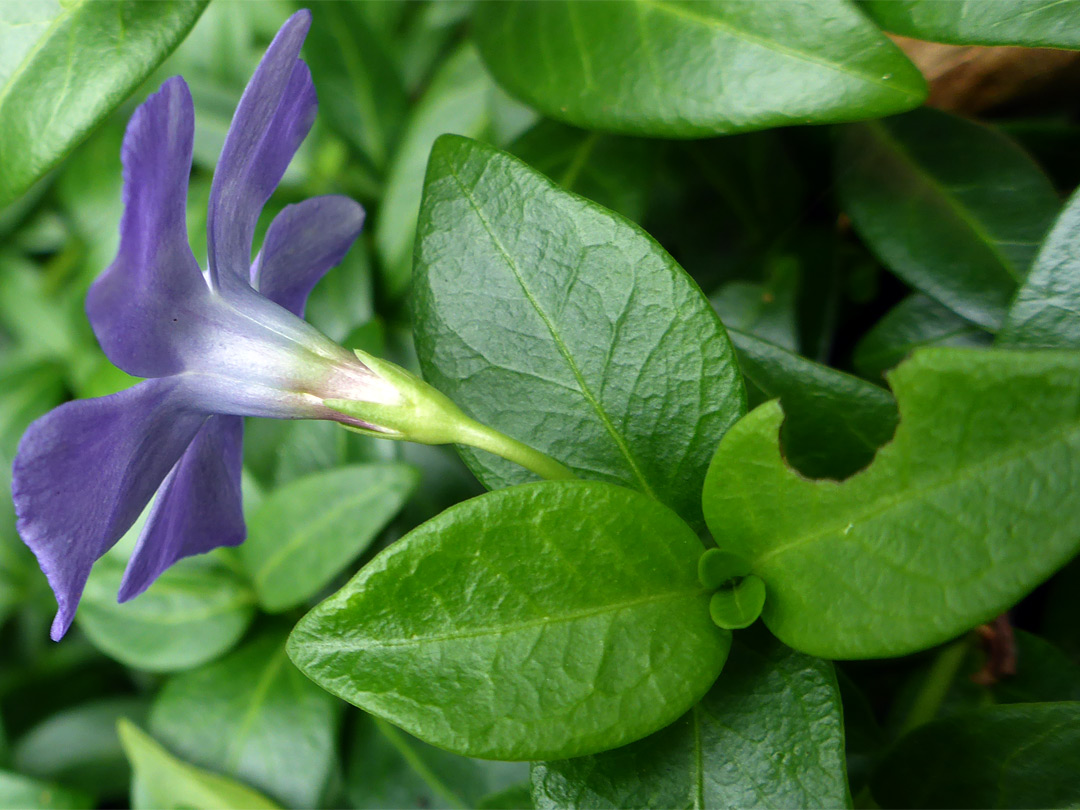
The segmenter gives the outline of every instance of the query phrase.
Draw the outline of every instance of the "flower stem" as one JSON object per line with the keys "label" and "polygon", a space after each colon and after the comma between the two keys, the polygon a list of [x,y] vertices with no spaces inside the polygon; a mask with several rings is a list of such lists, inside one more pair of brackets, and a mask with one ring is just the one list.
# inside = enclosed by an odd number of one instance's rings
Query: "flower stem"
{"label": "flower stem", "polygon": [[552,480],[571,480],[577,477],[571,470],[549,456],[494,429],[470,419],[469,422],[460,426],[456,441],[471,446],[487,451],[518,464],[545,479]]}

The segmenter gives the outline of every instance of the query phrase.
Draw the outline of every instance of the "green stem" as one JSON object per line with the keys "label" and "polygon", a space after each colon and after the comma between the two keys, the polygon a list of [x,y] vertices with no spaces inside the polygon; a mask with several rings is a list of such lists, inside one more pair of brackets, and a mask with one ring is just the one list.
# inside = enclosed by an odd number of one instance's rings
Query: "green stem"
{"label": "green stem", "polygon": [[467,423],[460,425],[455,441],[487,451],[513,462],[548,480],[571,480],[577,477],[571,470],[549,456],[492,428],[470,419]]}
{"label": "green stem", "polygon": [[901,736],[934,719],[938,712],[965,658],[968,648],[967,639],[961,639],[943,648],[934,661],[899,730]]}

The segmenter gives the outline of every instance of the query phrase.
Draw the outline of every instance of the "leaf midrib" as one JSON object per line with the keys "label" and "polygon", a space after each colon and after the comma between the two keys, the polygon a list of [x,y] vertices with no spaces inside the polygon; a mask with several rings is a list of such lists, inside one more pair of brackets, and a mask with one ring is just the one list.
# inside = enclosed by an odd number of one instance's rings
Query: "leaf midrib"
{"label": "leaf midrib", "polygon": [[83,7],[87,5],[92,0],[76,0],[61,11],[43,32],[34,46],[10,74],[8,79],[0,89],[0,113],[5,103],[13,88],[32,63],[38,54],[52,38],[58,28]]}

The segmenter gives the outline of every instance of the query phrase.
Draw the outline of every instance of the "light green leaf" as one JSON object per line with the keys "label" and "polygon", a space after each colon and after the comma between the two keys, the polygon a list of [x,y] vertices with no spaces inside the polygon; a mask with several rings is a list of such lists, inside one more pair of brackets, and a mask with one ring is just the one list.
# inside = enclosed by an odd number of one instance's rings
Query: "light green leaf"
{"label": "light green leaf", "polygon": [[378,555],[345,588],[310,612],[294,629],[287,650],[299,668],[324,688],[434,745],[463,755],[514,760],[585,754],[631,742],[668,724],[695,703],[714,681],[727,655],[731,635],[714,626],[708,616],[708,592],[697,580],[697,563],[703,549],[696,535],[670,510],[631,490],[598,482],[542,482],[485,494],[448,509]]}
{"label": "light green leaf", "polygon": [[477,40],[485,60],[498,81],[513,94],[550,117],[587,128],[658,137],[698,137],[801,123],[824,123],[887,115],[917,106],[927,94],[924,79],[900,51],[847,0],[788,0],[779,14],[772,5],[731,0],[637,0],[615,3],[560,2],[489,2],[479,5],[475,22]]}
{"label": "light green leaf", "polygon": [[1019,291],[1008,312],[1005,323],[998,337],[999,344],[1008,346],[1033,347],[1080,348],[1080,191],[1072,196],[1040,248],[1031,271]]}
{"label": "light green leaf", "polygon": [[1080,517],[1071,494],[1080,484],[1080,468],[1072,461],[1080,448],[1080,422],[1075,405],[1080,394],[1080,356],[1072,353],[945,349],[923,349],[889,375],[901,414],[894,440],[880,450],[870,467],[841,483],[806,480],[789,467],[779,453],[778,435],[784,414],[776,401],[760,406],[728,432],[718,449],[705,484],[704,503],[707,522],[721,549],[744,557],[768,588],[762,619],[781,640],[799,650],[829,658],[869,658],[901,655],[945,641],[1003,612],[1080,551]]}
{"label": "light green leaf", "polygon": [[884,808],[992,807],[997,808],[1071,808],[1080,804],[1080,702],[996,706],[962,714],[923,726],[901,740],[882,763],[871,783],[873,797]]}
{"label": "light green leaf", "polygon": [[1018,283],[1025,277],[1037,248],[1060,206],[1053,186],[1030,157],[1005,136],[985,126],[927,108],[885,120],[849,125],[840,132],[836,170],[841,202],[861,237],[884,264],[908,283],[970,321],[993,331],[999,328]]}
{"label": "light green leaf", "polygon": [[136,810],[271,810],[277,810],[278,806],[262,795],[238,782],[189,765],[172,755],[150,736],[129,721],[121,720],[118,724],[119,737],[133,769],[132,807]]}
{"label": "light green leaf", "polygon": [[533,797],[537,810],[564,808],[673,808],[703,810],[735,808],[849,807],[844,762],[844,734],[839,692],[831,664],[792,651],[762,633],[738,633],[724,672],[703,700],[677,722],[646,739],[626,747],[590,757],[534,764],[532,773]]}
{"label": "light green leaf", "polygon": [[13,810],[90,810],[97,805],[90,796],[51,784],[38,781],[15,773],[0,771],[0,808],[9,808]]}
{"label": "light green leaf", "polygon": [[0,207],[17,198],[72,149],[96,125],[137,87],[190,30],[209,0],[163,0],[151,3],[122,0],[17,0],[0,4],[0,119],[5,123],[0,129]]}
{"label": "light green leaf", "polygon": [[957,44],[984,45],[1015,45],[1080,49],[1080,0],[918,0],[863,0],[863,6],[875,21],[889,31],[918,39]]}
{"label": "light green leaf", "polygon": [[419,476],[414,468],[401,464],[386,463],[350,466],[313,474],[294,481],[270,494],[248,522],[248,538],[240,548],[241,559],[258,595],[261,606],[269,612],[279,612],[300,604],[312,597],[364,551],[402,507],[416,486]]}
{"label": "light green leaf", "polygon": [[172,678],[165,685],[151,709],[150,728],[155,737],[188,762],[245,782],[289,806],[303,808],[317,807],[334,762],[337,726],[342,704],[299,673],[284,654],[285,633],[267,632],[216,662]]}
{"label": "light green leaf", "polygon": [[[417,241],[415,303],[417,349],[424,376],[472,416],[558,459],[580,475],[634,487],[670,506],[694,525],[701,522],[698,495],[709,457],[723,433],[745,410],[744,392],[730,344],[721,324],[697,286],[663,249],[635,225],[608,210],[565,191],[514,158],[485,145],[462,138],[443,137],[432,150]],[[532,479],[522,468],[477,451],[462,450],[463,457],[489,489]]]}

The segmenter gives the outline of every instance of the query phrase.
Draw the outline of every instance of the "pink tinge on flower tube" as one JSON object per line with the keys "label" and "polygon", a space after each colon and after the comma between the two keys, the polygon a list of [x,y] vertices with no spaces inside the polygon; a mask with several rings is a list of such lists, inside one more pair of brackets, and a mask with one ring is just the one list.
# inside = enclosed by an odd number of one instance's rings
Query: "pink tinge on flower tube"
{"label": "pink tinge on flower tube", "polygon": [[340,261],[360,231],[365,213],[356,202],[341,196],[319,197],[286,207],[271,223],[259,255],[250,261],[256,220],[314,120],[317,103],[310,73],[298,55],[310,23],[309,11],[294,14],[279,31],[242,96],[226,139],[212,185],[208,224],[209,269],[204,276],[189,247],[184,220],[194,132],[193,104],[186,84],[179,76],[169,79],[133,114],[123,142],[124,207],[118,256],[88,291],[87,315],[108,358],[127,373],[150,379],[112,396],[66,403],[33,423],[22,439],[14,465],[12,486],[20,534],[35,554],[59,602],[51,636],[58,640],[69,628],[93,563],[115,544],[158,493],[124,576],[119,595],[121,601],[137,596],[178,559],[244,540],[240,482],[243,416],[332,419],[358,428],[374,427],[323,404],[328,400],[395,404],[398,391],[357,358],[302,320],[306,298],[317,281]]}

